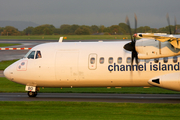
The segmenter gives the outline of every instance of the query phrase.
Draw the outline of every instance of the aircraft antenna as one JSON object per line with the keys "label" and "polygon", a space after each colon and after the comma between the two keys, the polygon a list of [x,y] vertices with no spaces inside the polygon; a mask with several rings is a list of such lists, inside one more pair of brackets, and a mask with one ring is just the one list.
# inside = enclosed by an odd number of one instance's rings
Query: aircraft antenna
{"label": "aircraft antenna", "polygon": [[63,41],[63,37],[60,37],[59,40],[59,42],[62,42]]}

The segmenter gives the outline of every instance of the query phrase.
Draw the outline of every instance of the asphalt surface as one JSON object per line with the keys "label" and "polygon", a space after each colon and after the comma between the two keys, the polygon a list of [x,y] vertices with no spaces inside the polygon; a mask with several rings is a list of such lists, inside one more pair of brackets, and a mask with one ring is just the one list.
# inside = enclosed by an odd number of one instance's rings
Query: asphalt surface
{"label": "asphalt surface", "polygon": [[[37,97],[33,98],[28,97],[27,93],[0,93],[0,101],[67,101],[96,102],[123,102],[142,103],[180,103],[180,95],[178,94],[107,94],[87,93],[38,93]],[[20,43],[23,45],[13,46],[10,47],[32,47],[39,44],[47,42],[57,42],[58,40],[11,40],[0,40],[0,43]],[[26,50],[8,50],[4,51],[0,51],[0,56],[4,56],[2,57],[0,57],[0,61],[5,60],[19,59],[23,57],[28,51]],[[78,40],[67,40],[64,42],[76,42],[80,40]],[[3,72],[4,71],[0,71],[0,77],[4,77]],[[97,40],[92,40],[95,41],[99,41]],[[119,40],[115,40],[113,41],[117,41]]]}
{"label": "asphalt surface", "polygon": [[119,102],[124,103],[124,102],[129,103],[180,103],[180,95],[176,94],[108,94],[90,93],[38,93],[37,97],[33,98],[28,97],[27,93],[0,93],[0,101],[64,101],[83,102],[117,102],[115,103]]}
{"label": "asphalt surface", "polygon": [[[23,47],[27,48],[31,48],[39,44],[49,42],[57,42],[57,40],[55,41],[56,40],[49,41],[51,40],[44,41],[46,40],[0,40],[0,43],[18,43],[23,45],[11,46],[7,48],[25,48]],[[9,60],[20,59],[29,51],[27,50],[0,50],[0,56],[2,56],[4,57],[0,57],[0,61]],[[4,48],[6,47],[1,47]]]}

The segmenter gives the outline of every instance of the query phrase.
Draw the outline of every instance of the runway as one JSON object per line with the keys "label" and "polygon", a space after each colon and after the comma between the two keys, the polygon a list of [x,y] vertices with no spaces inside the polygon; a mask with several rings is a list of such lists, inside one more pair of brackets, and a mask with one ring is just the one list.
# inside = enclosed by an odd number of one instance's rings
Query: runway
{"label": "runway", "polygon": [[33,98],[28,97],[27,93],[0,93],[0,101],[62,101],[81,102],[103,102],[118,103],[118,102],[122,103],[126,102],[127,103],[180,103],[180,95],[178,94],[109,94],[91,93],[38,93],[37,97]]}

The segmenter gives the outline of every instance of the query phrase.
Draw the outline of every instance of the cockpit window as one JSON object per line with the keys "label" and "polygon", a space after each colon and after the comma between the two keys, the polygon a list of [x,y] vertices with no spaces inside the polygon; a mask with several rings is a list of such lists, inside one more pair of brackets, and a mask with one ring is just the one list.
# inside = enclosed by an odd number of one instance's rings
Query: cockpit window
{"label": "cockpit window", "polygon": [[23,58],[27,58],[32,51],[31,50],[29,51],[28,52]]}
{"label": "cockpit window", "polygon": [[30,59],[34,59],[35,51],[32,51],[28,56],[27,58]]}
{"label": "cockpit window", "polygon": [[36,55],[36,59],[41,58],[42,58],[41,53],[40,51],[37,51]]}

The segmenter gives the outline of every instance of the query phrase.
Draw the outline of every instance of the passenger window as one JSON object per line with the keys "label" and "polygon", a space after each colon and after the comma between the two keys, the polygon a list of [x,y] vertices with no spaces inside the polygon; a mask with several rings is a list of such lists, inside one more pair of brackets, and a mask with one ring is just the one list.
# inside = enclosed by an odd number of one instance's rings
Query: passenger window
{"label": "passenger window", "polygon": [[42,58],[41,53],[40,51],[37,51],[36,55],[36,59],[41,58]]}
{"label": "passenger window", "polygon": [[129,57],[127,57],[127,63],[131,63],[131,58]]}
{"label": "passenger window", "polygon": [[101,57],[99,62],[101,63],[99,64],[103,64],[104,63],[104,59],[105,58]]}
{"label": "passenger window", "polygon": [[30,59],[34,59],[35,51],[32,51],[28,56],[27,58]]}
{"label": "passenger window", "polygon": [[109,64],[112,64],[113,62],[113,58],[111,56],[109,59]]}
{"label": "passenger window", "polygon": [[119,64],[122,63],[122,57],[118,57],[117,61]]}
{"label": "passenger window", "polygon": [[173,62],[176,63],[178,61],[178,57],[176,56],[173,57]]}
{"label": "passenger window", "polygon": [[159,58],[155,58],[154,61],[156,63],[160,62],[159,61]]}
{"label": "passenger window", "polygon": [[164,63],[167,63],[168,61],[168,57],[164,57],[166,58],[163,58]]}
{"label": "passenger window", "polygon": [[150,59],[145,59],[145,63],[149,63]]}
{"label": "passenger window", "polygon": [[95,58],[93,56],[90,60],[91,65],[92,64],[95,64]]}

